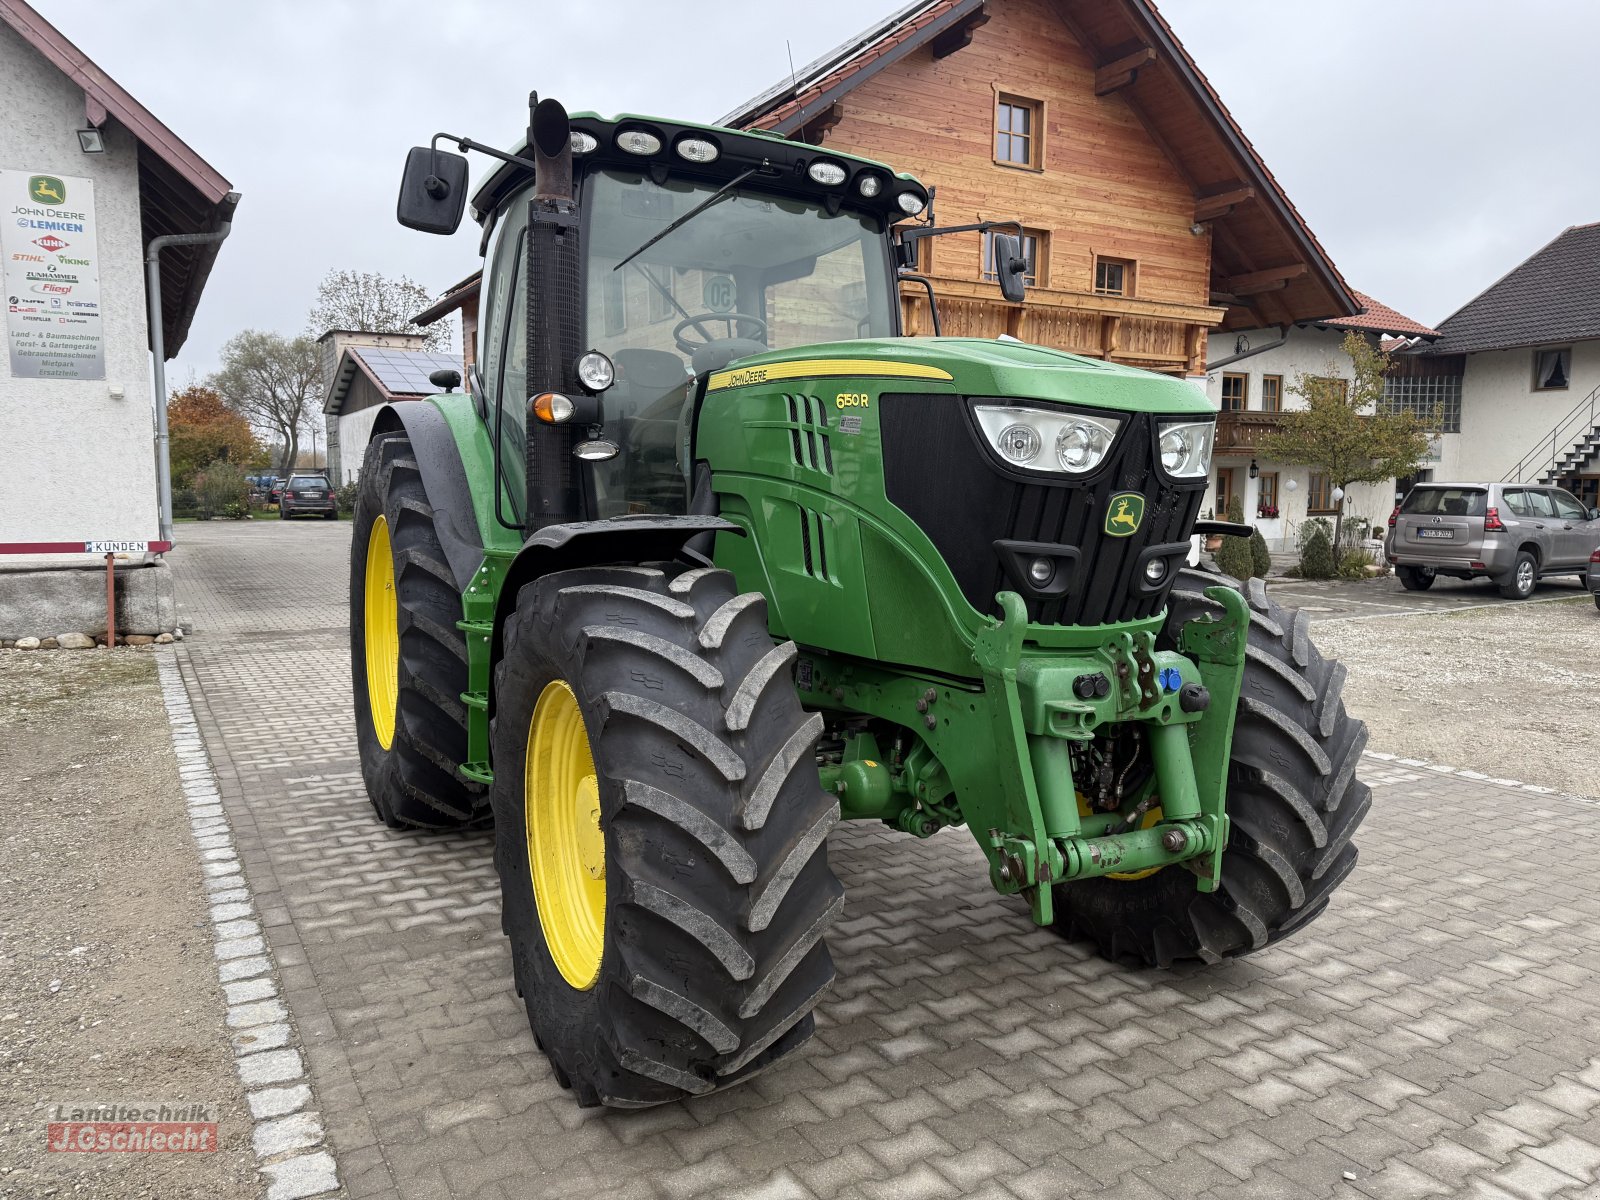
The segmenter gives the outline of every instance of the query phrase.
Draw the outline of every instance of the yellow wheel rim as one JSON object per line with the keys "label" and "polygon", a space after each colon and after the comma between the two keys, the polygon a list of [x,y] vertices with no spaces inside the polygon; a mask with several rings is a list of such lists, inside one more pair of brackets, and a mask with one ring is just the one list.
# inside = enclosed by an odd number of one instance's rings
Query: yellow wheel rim
{"label": "yellow wheel rim", "polygon": [[559,680],[547,684],[536,704],[528,733],[524,785],[524,811],[528,854],[536,907],[547,948],[566,982],[579,991],[593,987],[600,972],[604,936],[606,853],[600,818],[599,787],[583,716],[570,686]]}
{"label": "yellow wheel rim", "polygon": [[[1108,873],[1104,878],[1120,881],[1132,881],[1146,878],[1164,868],[1160,866],[1134,872]],[[1140,829],[1147,829],[1158,823],[1162,818],[1162,811],[1159,803],[1146,812],[1141,822]],[[1078,793],[1078,808],[1080,817],[1089,817],[1092,813],[1084,794]]]}
{"label": "yellow wheel rim", "polygon": [[390,534],[386,518],[380,514],[370,530],[365,566],[363,637],[370,713],[376,735],[382,748],[388,751],[393,741],[397,710],[399,649],[396,587]]}

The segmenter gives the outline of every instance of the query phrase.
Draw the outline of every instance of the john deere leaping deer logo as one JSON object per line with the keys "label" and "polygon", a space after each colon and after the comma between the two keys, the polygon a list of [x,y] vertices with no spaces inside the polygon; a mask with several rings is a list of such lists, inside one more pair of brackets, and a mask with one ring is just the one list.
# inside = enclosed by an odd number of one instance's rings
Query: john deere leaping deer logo
{"label": "john deere leaping deer logo", "polygon": [[30,177],[28,184],[29,197],[36,202],[53,205],[59,205],[65,202],[66,189],[60,178],[42,175]]}
{"label": "john deere leaping deer logo", "polygon": [[1110,501],[1104,526],[1105,533],[1114,537],[1125,537],[1134,534],[1140,528],[1145,508],[1145,496],[1136,492],[1125,492],[1114,495]]}

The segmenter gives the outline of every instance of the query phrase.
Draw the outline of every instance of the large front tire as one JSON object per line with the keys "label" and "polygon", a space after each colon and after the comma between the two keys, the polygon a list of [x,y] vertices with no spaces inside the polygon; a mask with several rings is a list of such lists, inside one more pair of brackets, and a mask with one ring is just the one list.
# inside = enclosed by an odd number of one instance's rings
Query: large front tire
{"label": "large front tire", "polygon": [[1172,866],[1135,879],[1095,878],[1056,887],[1057,927],[1070,936],[1090,941],[1103,956],[1165,967],[1185,959],[1212,962],[1257,951],[1314,920],[1355,864],[1358,852],[1350,840],[1370,807],[1370,790],[1354,775],[1367,738],[1365,726],[1346,713],[1341,698],[1345,667],[1323,657],[1309,641],[1307,614],[1272,603],[1261,579],[1242,586],[1229,577],[1185,569],[1176,580],[1162,642],[1172,649],[1184,623],[1220,608],[1202,595],[1206,586],[1232,586],[1245,592],[1250,610],[1247,653],[1226,788],[1230,833],[1222,861],[1221,889],[1213,893],[1198,892],[1191,872]]}
{"label": "large front tire", "polygon": [[695,569],[672,577],[655,568],[625,567],[559,572],[523,587],[505,630],[492,725],[496,854],[516,978],[535,1036],[561,1082],[586,1106],[643,1107],[705,1093],[763,1069],[810,1038],[814,1008],[834,975],[823,933],[843,908],[842,888],[827,864],[825,840],[840,808],[819,786],[814,757],[822,720],[802,711],[790,677],[793,643],[773,644],[760,594],[738,594],[728,572]]}
{"label": "large front tire", "polygon": [[400,432],[375,437],[366,451],[353,519],[349,594],[352,677],[359,753],[364,782],[375,812],[389,827],[458,828],[485,823],[489,816],[487,788],[458,774],[467,753],[466,709],[459,696],[468,688],[466,635],[455,626],[462,616],[461,600],[434,528],[433,512],[408,438]]}

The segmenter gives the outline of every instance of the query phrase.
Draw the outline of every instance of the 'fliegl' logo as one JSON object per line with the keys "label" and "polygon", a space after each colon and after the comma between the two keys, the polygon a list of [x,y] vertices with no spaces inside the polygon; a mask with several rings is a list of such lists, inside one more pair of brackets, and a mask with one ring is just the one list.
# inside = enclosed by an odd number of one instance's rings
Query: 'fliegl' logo
{"label": "'fliegl' logo", "polygon": [[1145,496],[1136,492],[1125,492],[1114,495],[1111,499],[1103,529],[1109,536],[1124,537],[1134,534],[1140,527],[1145,509]]}

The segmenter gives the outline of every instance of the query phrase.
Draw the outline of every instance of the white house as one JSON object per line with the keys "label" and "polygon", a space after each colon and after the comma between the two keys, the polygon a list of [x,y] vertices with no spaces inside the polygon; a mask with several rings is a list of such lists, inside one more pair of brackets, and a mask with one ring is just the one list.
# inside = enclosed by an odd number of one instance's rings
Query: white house
{"label": "white house", "polygon": [[1442,480],[1535,480],[1560,483],[1590,506],[1600,505],[1600,223],[1571,227],[1441,323],[1439,340],[1403,357],[1403,365],[1415,378],[1434,380],[1428,390],[1454,386],[1459,392],[1459,428],[1442,436],[1439,461],[1430,477]]}
{"label": "white house", "polygon": [[[1306,407],[1305,399],[1294,391],[1302,379],[1325,378],[1347,381],[1353,377],[1352,362],[1341,346],[1347,331],[1355,330],[1375,343],[1386,337],[1425,341],[1439,334],[1358,292],[1352,293],[1365,308],[1361,314],[1340,320],[1210,335],[1206,392],[1220,412],[1211,482],[1202,511],[1225,520],[1231,498],[1241,496],[1245,521],[1255,524],[1273,550],[1294,549],[1299,526],[1310,517],[1334,517],[1333,492],[1344,483],[1310,467],[1284,464],[1261,457],[1256,451],[1262,436],[1278,427],[1280,412]],[[1363,518],[1380,527],[1394,506],[1394,483],[1350,485],[1344,500],[1344,516]]]}
{"label": "white house", "polygon": [[170,630],[174,619],[171,582],[159,553],[166,547],[159,510],[146,253],[153,239],[166,235],[202,235],[210,240],[170,247],[159,254],[160,328],[166,358],[181,350],[238,198],[224,178],[22,0],[0,1],[0,258],[5,295],[6,349],[0,360],[0,567],[0,637],[13,638],[105,629],[104,549],[117,551],[119,629],[142,634]]}

